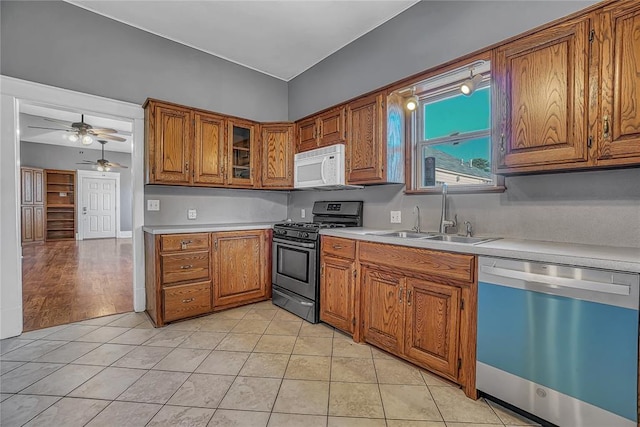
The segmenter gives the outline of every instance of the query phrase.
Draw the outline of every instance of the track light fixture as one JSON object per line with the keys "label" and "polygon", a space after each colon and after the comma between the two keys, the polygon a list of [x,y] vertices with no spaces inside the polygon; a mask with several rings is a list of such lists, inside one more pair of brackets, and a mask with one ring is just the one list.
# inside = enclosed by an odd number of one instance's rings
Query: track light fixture
{"label": "track light fixture", "polygon": [[405,108],[410,111],[415,111],[419,104],[419,98],[414,94],[408,98],[405,102]]}
{"label": "track light fixture", "polygon": [[470,78],[466,79],[461,85],[460,88],[461,93],[466,96],[470,96],[475,90],[477,86],[481,83],[482,79],[481,74],[473,75],[473,69],[469,72],[471,73]]}

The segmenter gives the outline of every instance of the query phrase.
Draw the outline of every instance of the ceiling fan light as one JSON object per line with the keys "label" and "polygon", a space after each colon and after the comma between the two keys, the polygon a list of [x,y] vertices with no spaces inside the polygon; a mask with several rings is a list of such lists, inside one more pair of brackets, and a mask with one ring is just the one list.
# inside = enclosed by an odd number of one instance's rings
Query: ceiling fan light
{"label": "ceiling fan light", "polygon": [[97,170],[101,172],[104,171],[104,167],[100,165],[98,165],[97,168]]}
{"label": "ceiling fan light", "polygon": [[79,139],[78,135],[76,134],[72,134],[68,136],[69,141],[73,142],[77,142]]}
{"label": "ceiling fan light", "polygon": [[93,143],[93,138],[89,135],[84,135],[82,138],[82,144],[85,145],[89,145]]}
{"label": "ceiling fan light", "polygon": [[110,171],[111,169],[111,167],[107,166],[105,168],[104,166],[104,171]]}
{"label": "ceiling fan light", "polygon": [[415,95],[411,95],[405,102],[405,108],[410,111],[415,111],[419,104],[419,98]]}

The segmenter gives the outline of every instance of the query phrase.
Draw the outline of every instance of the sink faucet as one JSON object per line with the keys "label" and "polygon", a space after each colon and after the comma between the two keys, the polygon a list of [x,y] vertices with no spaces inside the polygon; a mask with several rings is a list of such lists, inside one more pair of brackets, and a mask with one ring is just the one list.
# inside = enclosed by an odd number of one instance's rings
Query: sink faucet
{"label": "sink faucet", "polygon": [[415,223],[413,229],[415,231],[418,233],[420,233],[420,210],[418,206],[416,204],[414,212],[416,216]]}
{"label": "sink faucet", "polygon": [[465,221],[464,224],[466,228],[465,231],[465,236],[468,237],[472,237],[472,225],[469,221]]}
{"label": "sink faucet", "polygon": [[447,214],[447,184],[443,182],[442,187],[442,201],[441,216],[440,227],[439,232],[445,234],[448,227],[456,227],[457,220],[457,216],[458,215],[454,216],[454,220],[446,220]]}

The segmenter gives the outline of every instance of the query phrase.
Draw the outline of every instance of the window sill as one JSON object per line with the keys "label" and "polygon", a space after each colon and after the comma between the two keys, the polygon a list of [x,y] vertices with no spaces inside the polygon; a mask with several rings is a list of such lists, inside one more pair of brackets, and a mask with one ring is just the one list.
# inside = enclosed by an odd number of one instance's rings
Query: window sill
{"label": "window sill", "polygon": [[[465,194],[488,193],[503,193],[507,188],[503,185],[499,185],[497,186],[490,186],[479,188],[472,188],[467,186],[463,187],[457,188],[453,186],[447,186],[447,194]],[[435,188],[425,189],[405,190],[404,193],[408,195],[433,194],[442,194],[442,187],[433,187]]]}

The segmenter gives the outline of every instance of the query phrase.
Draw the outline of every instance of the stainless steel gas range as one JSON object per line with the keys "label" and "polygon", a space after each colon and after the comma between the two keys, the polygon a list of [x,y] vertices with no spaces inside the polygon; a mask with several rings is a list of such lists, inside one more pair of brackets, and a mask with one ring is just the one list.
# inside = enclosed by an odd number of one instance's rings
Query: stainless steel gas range
{"label": "stainless steel gas range", "polygon": [[312,323],[317,323],[319,319],[320,308],[319,294],[320,232],[321,228],[350,227],[357,227],[362,226],[362,201],[319,201],[314,203],[313,212],[313,222],[303,223],[285,222],[274,225],[273,241],[272,296],[272,303]]}

